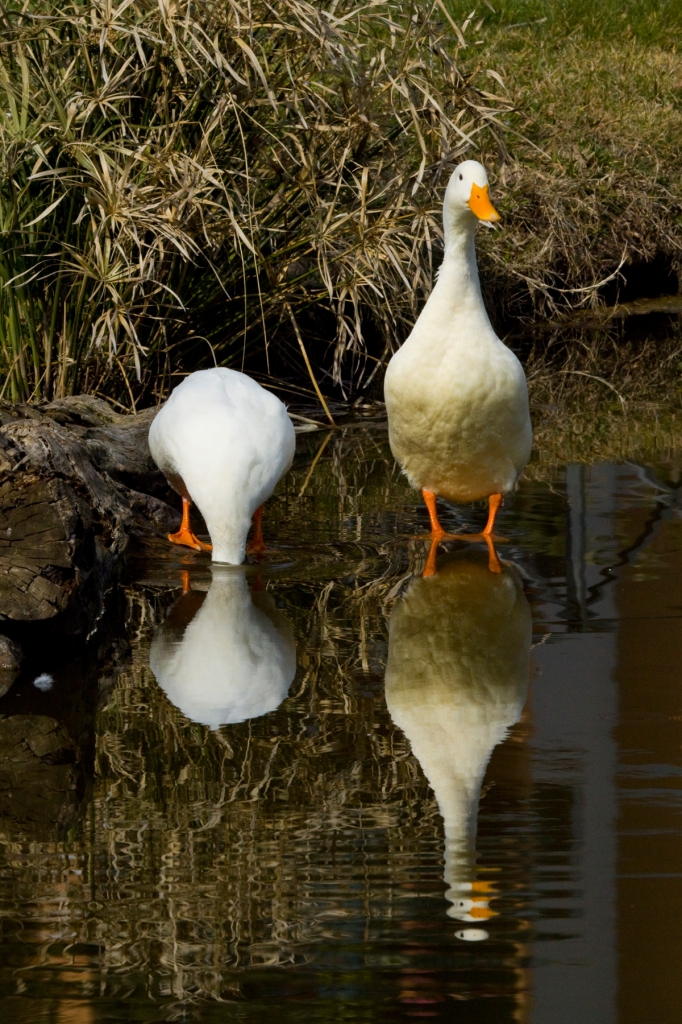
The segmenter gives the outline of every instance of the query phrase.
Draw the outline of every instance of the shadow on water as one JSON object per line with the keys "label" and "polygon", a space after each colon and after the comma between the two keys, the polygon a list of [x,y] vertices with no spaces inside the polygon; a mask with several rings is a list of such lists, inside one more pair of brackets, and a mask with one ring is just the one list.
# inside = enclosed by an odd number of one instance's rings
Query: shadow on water
{"label": "shadow on water", "polygon": [[[423,580],[425,511],[395,468],[381,424],[334,433],[301,434],[295,466],[268,506],[265,526],[276,551],[242,570],[212,569],[205,557],[153,544],[130,558],[121,614],[102,626],[78,659],[51,663],[49,651],[35,652],[28,668],[0,698],[0,984],[6,1020],[78,1024],[105,1021],[260,1021],[275,1011],[283,1021],[437,1020],[598,1024],[678,1021],[682,987],[678,966],[682,948],[682,716],[681,663],[682,547],[677,450],[669,446],[616,461],[535,463],[501,513],[503,574],[488,573],[486,551],[452,543],[442,546],[437,575]],[[483,508],[449,508],[442,517],[449,531],[480,529]]]}

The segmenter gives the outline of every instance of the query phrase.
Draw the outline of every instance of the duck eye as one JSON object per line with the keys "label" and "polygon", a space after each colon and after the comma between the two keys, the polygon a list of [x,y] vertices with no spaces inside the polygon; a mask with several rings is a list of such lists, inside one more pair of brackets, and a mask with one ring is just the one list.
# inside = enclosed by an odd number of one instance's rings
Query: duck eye
{"label": "duck eye", "polygon": [[460,172],[459,176],[459,180],[463,180],[463,176]]}

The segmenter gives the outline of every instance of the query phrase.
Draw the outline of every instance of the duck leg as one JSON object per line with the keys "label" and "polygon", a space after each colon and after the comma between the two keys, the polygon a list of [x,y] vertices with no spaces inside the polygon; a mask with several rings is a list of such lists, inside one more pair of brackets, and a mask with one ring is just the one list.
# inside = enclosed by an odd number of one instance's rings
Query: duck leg
{"label": "duck leg", "polygon": [[491,534],[485,532],[482,536],[488,548],[488,567],[490,572],[497,573],[502,573],[502,566],[495,548],[494,542]]}
{"label": "duck leg", "polygon": [[180,529],[175,533],[167,535],[170,542],[183,546],[186,546],[198,551],[211,551],[213,547],[200,541],[192,531],[190,523],[190,515],[191,501],[183,495],[182,500],[182,518]]}
{"label": "duck leg", "polygon": [[425,565],[422,574],[423,577],[430,577],[436,575],[436,562],[439,545],[439,537],[432,537],[429,551]]}
{"label": "duck leg", "polygon": [[502,573],[502,567],[494,545],[493,533],[496,516],[498,511],[502,504],[503,496],[501,493],[496,493],[489,496],[489,513],[487,523],[482,535],[488,548],[489,560],[489,571],[496,573]]}
{"label": "duck leg", "polygon": [[492,536],[497,513],[502,504],[503,496],[501,493],[495,493],[489,496],[489,512],[487,524],[483,531],[483,536]]}
{"label": "duck leg", "polygon": [[430,548],[426,563],[423,572],[423,577],[429,577],[436,574],[436,561],[438,550],[440,540],[447,536],[438,519],[436,501],[436,494],[426,489],[422,489],[422,495],[428,511],[431,527]]}
{"label": "duck leg", "polygon": [[438,519],[436,503],[436,493],[422,488],[422,496],[427,508],[430,520],[432,539],[445,537],[446,533],[443,529]]}
{"label": "duck leg", "polygon": [[263,536],[262,527],[262,522],[264,505],[262,503],[256,510],[253,516],[253,520],[254,532],[251,540],[247,547],[248,554],[262,554],[267,551]]}
{"label": "duck leg", "polygon": [[422,493],[429,515],[431,525],[430,548],[422,575],[427,578],[436,574],[436,561],[439,544],[441,540],[450,539],[463,540],[471,542],[485,541],[488,551],[490,572],[502,573],[502,566],[495,548],[493,534],[495,519],[501,505],[503,497],[501,493],[492,494],[489,498],[489,512],[486,526],[481,534],[450,534],[443,530],[438,518],[436,503],[436,493],[423,489]]}

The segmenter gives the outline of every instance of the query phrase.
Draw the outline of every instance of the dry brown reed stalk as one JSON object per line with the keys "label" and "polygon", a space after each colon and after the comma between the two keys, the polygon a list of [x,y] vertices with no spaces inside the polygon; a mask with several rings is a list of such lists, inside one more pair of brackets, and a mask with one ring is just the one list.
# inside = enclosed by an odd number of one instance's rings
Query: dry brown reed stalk
{"label": "dry brown reed stalk", "polygon": [[21,399],[58,396],[81,390],[98,390],[114,374],[133,401],[131,384],[142,377],[142,361],[165,340],[168,314],[182,308],[178,295],[188,264],[212,251],[211,225],[224,213],[220,205],[224,190],[213,152],[218,125],[211,81],[217,62],[200,24],[178,20],[190,10],[140,0],[115,6],[107,0],[66,3],[39,0],[27,8],[3,7],[0,46],[0,100],[5,115],[0,122],[0,277],[0,349],[11,397]]}
{"label": "dry brown reed stalk", "polygon": [[144,389],[163,390],[168,385],[169,342],[179,340],[190,369],[210,355],[235,360],[253,345],[264,345],[267,362],[276,326],[323,304],[336,320],[333,377],[363,376],[367,321],[382,335],[385,350],[402,339],[421,299],[430,290],[438,235],[436,192],[445,172],[488,129],[499,135],[498,114],[510,106],[491,71],[467,67],[464,33],[437,4],[377,0],[365,6],[336,0],[327,8],[300,0],[256,0],[245,9],[239,3],[127,0],[116,7],[108,0],[40,0],[26,8],[2,7],[0,156],[3,171],[0,186],[0,349],[9,394],[16,400],[103,388],[133,403]]}
{"label": "dry brown reed stalk", "polygon": [[454,164],[487,130],[499,135],[498,115],[509,108],[508,97],[485,90],[499,87],[495,73],[470,66],[464,35],[438,4],[373,3],[361,10],[340,2],[327,9],[293,2],[253,6],[250,43],[255,59],[238,63],[244,82],[235,82],[223,116],[231,132],[229,196],[230,215],[235,219],[229,268],[222,264],[231,301],[212,340],[221,354],[234,349],[234,338],[242,331],[244,349],[261,333],[267,359],[272,338],[267,330],[293,319],[298,345],[303,345],[298,324],[311,309],[327,309],[337,327],[330,374],[336,385],[352,378],[357,384],[378,362],[367,364],[367,330],[380,337],[379,351],[385,354],[403,340],[433,282],[434,257],[441,235],[438,190]]}

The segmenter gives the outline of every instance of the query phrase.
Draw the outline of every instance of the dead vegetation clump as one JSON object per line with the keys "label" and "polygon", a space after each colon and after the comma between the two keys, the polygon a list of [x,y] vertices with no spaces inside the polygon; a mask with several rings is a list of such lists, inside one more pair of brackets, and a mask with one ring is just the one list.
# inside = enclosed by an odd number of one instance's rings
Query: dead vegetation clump
{"label": "dead vegetation clump", "polygon": [[664,463],[679,467],[679,454],[682,449],[682,410],[679,405],[668,406],[658,401],[629,399],[623,404],[600,399],[598,383],[590,394],[564,393],[557,400],[535,405],[533,410],[534,428],[534,457],[525,470],[524,477],[534,480],[547,480],[556,478],[557,468],[576,463],[591,464],[636,462],[654,464]]}
{"label": "dead vegetation clump", "polygon": [[1,396],[23,401],[89,391],[129,405],[166,394],[175,374],[217,362],[310,381],[311,392],[337,386],[343,397],[376,381],[391,352],[405,339],[430,292],[441,254],[440,202],[453,165],[464,156],[478,156],[489,166],[504,219],[502,231],[479,233],[482,273],[494,321],[545,316],[617,299],[622,282],[657,257],[667,269],[666,289],[681,266],[682,57],[672,49],[626,37],[587,38],[579,25],[563,33],[519,18],[512,29],[488,5],[467,17],[455,4],[378,0],[365,7],[343,0],[324,7],[302,0],[256,0],[246,9],[237,3],[135,0],[114,8],[104,0],[61,4],[42,0],[25,8],[4,7],[0,58],[0,352]]}
{"label": "dead vegetation clump", "polygon": [[435,212],[442,179],[485,128],[498,134],[497,115],[510,106],[495,71],[460,64],[467,26],[458,27],[442,6],[424,8],[406,0],[358,6],[347,0],[323,7],[300,0],[255,0],[246,10],[236,3],[134,0],[114,8],[105,0],[69,3],[41,0],[27,8],[4,8],[0,60],[0,167],[0,357],[7,394],[15,401],[102,389],[133,403],[146,389],[163,393],[181,354],[195,369],[199,359],[240,360],[251,348],[264,349],[266,365],[282,324],[301,364],[313,375],[296,318],[307,309],[325,307],[336,325],[332,375],[338,383],[346,358],[351,376],[363,376],[366,322],[371,319],[386,351],[403,338],[431,284],[440,227]]}
{"label": "dead vegetation clump", "polygon": [[534,438],[534,456],[524,474],[532,478],[545,478],[556,473],[557,467],[573,463],[596,463],[633,461],[676,462],[682,446],[682,402],[676,383],[682,370],[682,336],[672,328],[666,341],[649,335],[632,336],[618,323],[589,332],[576,328],[560,328],[541,334],[531,352],[527,368]]}
{"label": "dead vegetation clump", "polygon": [[529,331],[526,337],[527,346],[526,370],[531,398],[536,403],[569,403],[575,405],[598,406],[607,403],[624,406],[629,401],[639,402],[657,400],[668,406],[679,404],[679,395],[675,383],[682,368],[682,339],[673,318],[665,318],[654,330],[644,325],[638,332],[631,325],[615,320],[589,330],[570,325]]}

